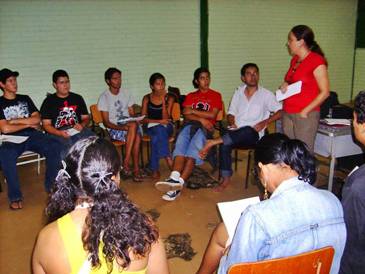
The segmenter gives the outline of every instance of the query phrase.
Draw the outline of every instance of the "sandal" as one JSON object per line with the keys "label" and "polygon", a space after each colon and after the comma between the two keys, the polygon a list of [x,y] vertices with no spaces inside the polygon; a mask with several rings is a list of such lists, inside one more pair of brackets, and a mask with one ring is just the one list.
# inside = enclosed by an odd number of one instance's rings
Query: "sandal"
{"label": "sandal", "polygon": [[9,207],[9,209],[14,210],[19,210],[23,208],[22,204],[22,200],[16,200],[18,201],[14,201],[10,202]]}
{"label": "sandal", "polygon": [[135,172],[134,171],[133,176],[132,178],[134,182],[143,182],[143,177],[139,172]]}
{"label": "sandal", "polygon": [[120,176],[122,180],[126,180],[131,178],[132,177],[132,173],[131,171],[126,169],[122,169],[120,172]]}

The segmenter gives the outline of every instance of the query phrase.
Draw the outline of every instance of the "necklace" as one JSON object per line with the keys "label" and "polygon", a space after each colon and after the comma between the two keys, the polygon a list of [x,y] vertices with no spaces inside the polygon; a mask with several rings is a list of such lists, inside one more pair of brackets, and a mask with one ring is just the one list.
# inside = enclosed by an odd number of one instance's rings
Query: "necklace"
{"label": "necklace", "polygon": [[75,206],[75,210],[80,209],[91,208],[93,205],[93,203],[86,202],[82,202],[82,203]]}

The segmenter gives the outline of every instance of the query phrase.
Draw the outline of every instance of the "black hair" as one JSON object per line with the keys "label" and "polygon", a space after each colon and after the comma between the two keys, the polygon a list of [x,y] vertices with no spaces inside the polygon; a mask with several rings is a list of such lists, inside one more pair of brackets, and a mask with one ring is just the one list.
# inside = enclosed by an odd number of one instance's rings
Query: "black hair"
{"label": "black hair", "polygon": [[154,84],[156,80],[161,79],[165,82],[165,78],[162,74],[157,72],[158,73],[154,73],[150,76],[149,81],[150,86],[154,86],[152,85]]}
{"label": "black hair", "polygon": [[53,73],[52,78],[53,83],[56,83],[58,79],[58,78],[63,77],[67,77],[69,80],[69,76],[68,73],[64,70],[61,69],[57,70]]}
{"label": "black hair", "polygon": [[192,83],[194,87],[194,88],[198,88],[200,86],[195,82],[197,82],[200,76],[200,74],[204,73],[208,73],[209,77],[210,76],[210,72],[207,68],[201,67],[199,68],[197,68],[194,72]]}
{"label": "black hair", "polygon": [[276,133],[263,136],[257,144],[255,151],[255,163],[257,168],[259,162],[265,165],[268,164],[278,164],[283,163],[287,165],[298,173],[300,179],[311,184],[315,183],[316,177],[316,162],[314,156],[309,151],[305,143],[296,139],[290,139],[285,135],[281,133]]}
{"label": "black hair", "polygon": [[241,71],[240,69],[241,76],[244,76],[247,69],[251,67],[252,67],[256,68],[257,72],[259,72],[259,68],[258,68],[257,64],[253,63],[246,63],[246,64],[242,66]]}
{"label": "black hair", "polygon": [[354,112],[356,113],[357,117],[357,121],[359,124],[363,124],[365,121],[365,89],[364,91],[360,91],[356,97],[355,96],[354,107]]}
{"label": "black hair", "polygon": [[315,52],[324,57],[325,57],[324,53],[318,44],[315,40],[314,32],[312,30],[309,26],[303,25],[297,25],[292,28],[291,31],[294,35],[298,41],[302,39],[304,40],[307,46],[311,51]]}
{"label": "black hair", "polygon": [[111,67],[109,68],[105,71],[104,76],[105,81],[109,80],[111,79],[113,74],[116,73],[117,73],[121,74],[122,72],[118,69],[114,67]]}
{"label": "black hair", "polygon": [[139,211],[137,207],[128,199],[126,195],[116,184],[111,177],[119,172],[121,163],[119,156],[113,144],[106,140],[96,137],[90,137],[76,142],[70,149],[64,161],[66,165],[59,173],[54,184],[46,210],[50,222],[73,210],[77,201],[84,199],[93,203],[88,215],[85,220],[85,224],[82,235],[84,249],[88,251],[92,266],[95,267],[100,265],[100,260],[98,253],[100,242],[104,243],[103,254],[107,263],[108,271],[112,271],[114,261],[118,262],[124,268],[130,264],[129,250],[140,256],[145,256],[150,249],[152,243],[158,240],[158,234],[157,230],[148,217]]}

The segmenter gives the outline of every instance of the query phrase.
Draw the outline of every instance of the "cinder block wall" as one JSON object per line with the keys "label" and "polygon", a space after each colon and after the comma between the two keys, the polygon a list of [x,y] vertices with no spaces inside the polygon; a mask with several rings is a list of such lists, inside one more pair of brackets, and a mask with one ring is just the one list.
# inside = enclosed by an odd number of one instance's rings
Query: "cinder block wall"
{"label": "cinder block wall", "polygon": [[365,48],[358,48],[357,50],[356,48],[355,70],[355,74],[353,94],[353,100],[359,91],[365,90]]}
{"label": "cinder block wall", "polygon": [[24,1],[13,0],[0,2],[0,66],[20,71],[19,92],[29,94],[39,107],[47,92],[54,92],[51,82],[51,76],[54,70],[61,68],[66,69],[70,74],[72,90],[83,95],[88,104],[95,103],[100,93],[105,89],[104,72],[109,66],[119,67],[123,72],[123,85],[135,94],[136,99],[139,103],[143,95],[149,91],[148,79],[153,72],[162,72],[167,79],[167,84],[180,87],[185,92],[193,89],[191,82],[193,70],[200,64],[199,0],[182,1],[152,0],[95,1],[91,0],[48,1],[44,0]]}
{"label": "cinder block wall", "polygon": [[[329,63],[329,74],[331,89],[338,92],[341,101],[350,101],[353,57],[354,50],[355,28],[357,0],[309,0],[305,1],[299,0],[256,0],[252,1],[236,0],[210,0],[209,5],[210,18],[209,49],[210,66],[213,73],[213,81],[212,85],[223,92],[226,106],[235,87],[240,84],[240,78],[239,71],[242,65],[247,62],[254,62],[258,64],[261,70],[261,84],[270,89],[275,91],[282,81],[288,67],[290,59],[285,45],[289,31],[294,25],[301,24],[309,25],[314,31],[316,39],[324,51]],[[364,68],[364,62],[357,62],[358,69]]]}
{"label": "cinder block wall", "polygon": [[[154,72],[159,71],[166,76],[168,85],[178,86],[184,94],[193,89],[191,82],[193,70],[200,65],[199,0],[125,0],[121,1],[113,0],[100,1],[92,0],[60,0],[56,1],[44,0],[20,1],[0,0],[0,66],[18,70],[21,75],[19,79],[19,92],[29,94],[39,107],[47,92],[53,92],[51,81],[51,73],[58,68],[66,69],[70,74],[72,89],[83,95],[89,105],[96,102],[99,95],[105,88],[103,73],[108,66],[117,66],[123,70],[123,85],[134,93],[138,103],[149,89],[148,78]],[[357,0],[253,0],[209,0],[209,61],[212,74],[212,87],[221,91],[227,106],[234,88],[240,83],[239,74],[240,67],[246,62],[257,62],[261,69],[261,84],[274,91],[281,82],[289,63],[290,58],[285,47],[288,31],[294,25],[301,23],[308,24],[314,29],[317,40],[328,57],[331,88],[339,93],[341,101],[350,100],[356,11]],[[359,90],[364,88],[365,55],[363,50],[358,50],[357,55],[354,94]]]}

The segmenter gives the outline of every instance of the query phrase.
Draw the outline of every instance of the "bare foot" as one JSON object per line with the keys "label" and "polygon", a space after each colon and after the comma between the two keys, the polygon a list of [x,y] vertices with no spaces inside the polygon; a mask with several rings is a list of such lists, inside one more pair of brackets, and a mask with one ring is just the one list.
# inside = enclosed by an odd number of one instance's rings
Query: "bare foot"
{"label": "bare foot", "polygon": [[211,139],[207,140],[204,146],[199,152],[199,156],[201,159],[205,159],[209,151],[213,146],[217,144],[215,140],[214,139]]}
{"label": "bare foot", "polygon": [[221,185],[216,186],[218,187],[213,188],[213,191],[216,192],[221,192],[229,185],[230,181],[229,179],[223,179],[220,184]]}

